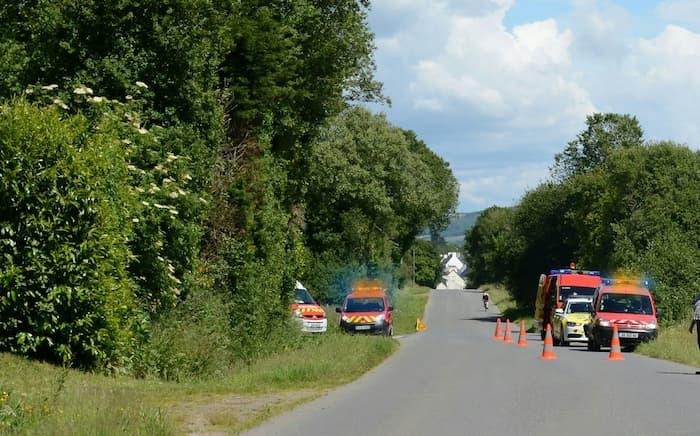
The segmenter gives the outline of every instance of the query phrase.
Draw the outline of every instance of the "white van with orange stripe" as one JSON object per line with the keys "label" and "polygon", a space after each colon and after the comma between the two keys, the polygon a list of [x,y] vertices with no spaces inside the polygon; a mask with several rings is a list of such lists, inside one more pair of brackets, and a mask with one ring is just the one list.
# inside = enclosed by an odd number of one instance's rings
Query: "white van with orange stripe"
{"label": "white van with orange stripe", "polygon": [[299,321],[303,332],[318,333],[323,333],[327,331],[327,320],[325,311],[313,298],[305,287],[297,280],[295,288],[295,298],[294,302],[291,306],[292,311],[295,319]]}

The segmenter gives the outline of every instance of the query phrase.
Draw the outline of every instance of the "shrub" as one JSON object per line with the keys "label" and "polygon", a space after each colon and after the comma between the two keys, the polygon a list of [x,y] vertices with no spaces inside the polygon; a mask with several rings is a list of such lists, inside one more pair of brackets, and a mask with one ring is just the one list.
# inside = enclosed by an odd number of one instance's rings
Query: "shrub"
{"label": "shrub", "polygon": [[84,116],[77,115],[62,119],[56,108],[40,108],[21,101],[3,107],[0,116],[0,256],[4,260],[0,266],[0,348],[56,362],[89,366],[98,361],[111,360],[130,342],[132,313],[135,309],[134,295],[126,267],[132,257],[126,245],[133,235],[130,215],[135,199],[130,193],[128,168],[123,146],[110,128],[95,130]]}

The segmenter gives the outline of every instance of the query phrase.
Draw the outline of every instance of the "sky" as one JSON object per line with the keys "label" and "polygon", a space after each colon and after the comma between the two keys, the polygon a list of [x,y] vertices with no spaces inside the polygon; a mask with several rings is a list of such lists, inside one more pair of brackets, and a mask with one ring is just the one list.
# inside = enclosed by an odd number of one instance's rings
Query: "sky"
{"label": "sky", "polygon": [[479,211],[492,205],[513,206],[525,192],[547,179],[554,156],[585,127],[586,115],[596,112],[628,113],[638,118],[648,140],[673,140],[698,150],[700,143],[699,108],[700,98],[700,0],[374,0],[369,18],[370,29],[375,33],[377,78],[384,83],[384,92],[392,101],[392,106],[379,108],[395,125],[413,130],[449,163],[460,184],[459,212]]}

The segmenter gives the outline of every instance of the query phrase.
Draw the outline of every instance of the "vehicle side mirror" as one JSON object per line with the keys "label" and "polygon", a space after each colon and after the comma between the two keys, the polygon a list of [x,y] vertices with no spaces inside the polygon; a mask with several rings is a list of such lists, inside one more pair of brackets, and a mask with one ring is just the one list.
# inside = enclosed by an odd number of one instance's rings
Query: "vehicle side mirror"
{"label": "vehicle side mirror", "polygon": [[556,314],[564,314],[564,309],[560,308],[556,308],[555,311]]}
{"label": "vehicle side mirror", "polygon": [[663,309],[661,309],[657,308],[656,311],[656,317],[658,318],[662,316],[663,316]]}
{"label": "vehicle side mirror", "polygon": [[393,306],[389,306],[389,311],[393,311],[394,309],[394,307]]}
{"label": "vehicle side mirror", "polygon": [[341,309],[340,307],[336,307],[335,310],[336,313],[342,313]]}

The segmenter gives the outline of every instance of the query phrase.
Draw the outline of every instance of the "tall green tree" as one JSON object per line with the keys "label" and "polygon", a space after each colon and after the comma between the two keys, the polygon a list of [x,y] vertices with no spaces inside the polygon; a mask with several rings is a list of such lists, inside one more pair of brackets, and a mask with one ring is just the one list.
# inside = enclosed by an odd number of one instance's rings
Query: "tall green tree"
{"label": "tall green tree", "polygon": [[512,266],[513,251],[517,249],[517,242],[515,238],[513,221],[515,212],[513,208],[505,208],[494,206],[487,209],[478,217],[474,226],[466,232],[464,249],[467,263],[470,267],[469,279],[472,284],[476,286],[487,283],[504,283]]}
{"label": "tall green tree", "polygon": [[[333,121],[321,134],[314,148],[314,161],[310,169],[306,218],[311,247],[318,251],[333,250],[361,260],[397,259],[410,247],[419,230],[434,222],[444,222],[454,207],[456,196],[454,177],[450,175],[444,183],[435,183],[436,177],[432,170],[438,158],[426,148],[412,148],[403,131],[390,125],[382,115],[373,115],[364,109],[354,108],[346,111]],[[451,202],[433,201],[441,196],[451,198]]]}
{"label": "tall green tree", "polygon": [[583,173],[605,164],[610,154],[615,150],[641,146],[643,142],[643,131],[637,119],[629,115],[623,115],[612,113],[595,113],[586,118],[586,129],[579,133],[574,141],[569,142],[564,151],[556,155],[552,172],[555,177],[560,180]]}

